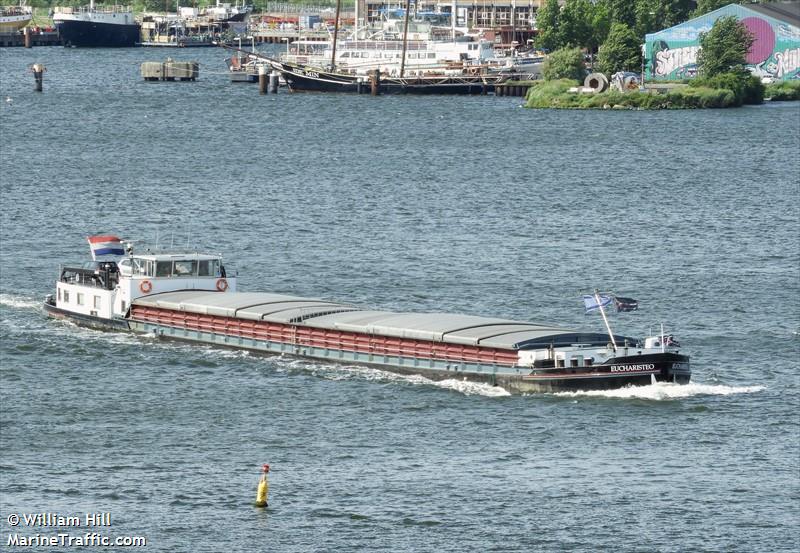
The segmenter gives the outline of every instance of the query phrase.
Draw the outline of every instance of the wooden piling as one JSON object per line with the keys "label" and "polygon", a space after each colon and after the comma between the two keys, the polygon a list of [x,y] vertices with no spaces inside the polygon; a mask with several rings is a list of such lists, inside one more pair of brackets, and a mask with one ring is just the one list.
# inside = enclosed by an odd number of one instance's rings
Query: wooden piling
{"label": "wooden piling", "polygon": [[260,65],[258,69],[259,95],[265,95],[267,92],[268,79],[267,78],[266,65]]}
{"label": "wooden piling", "polygon": [[35,81],[35,91],[39,92],[43,92],[43,74],[46,70],[45,65],[38,63],[32,65],[31,69],[34,75]]}
{"label": "wooden piling", "polygon": [[371,95],[376,96],[380,94],[380,70],[376,69],[370,74]]}
{"label": "wooden piling", "polygon": [[279,75],[280,75],[277,71],[273,70],[270,74],[269,79],[269,92],[274,94],[278,93],[279,83]]}
{"label": "wooden piling", "polygon": [[27,48],[31,48],[32,46],[32,36],[29,27],[25,27],[23,30],[24,42],[24,47]]}

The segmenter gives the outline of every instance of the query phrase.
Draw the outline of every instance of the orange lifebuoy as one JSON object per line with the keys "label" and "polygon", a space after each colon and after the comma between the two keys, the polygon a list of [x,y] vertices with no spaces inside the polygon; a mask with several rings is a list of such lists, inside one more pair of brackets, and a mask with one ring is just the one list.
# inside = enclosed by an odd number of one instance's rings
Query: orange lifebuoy
{"label": "orange lifebuoy", "polygon": [[228,284],[226,279],[225,278],[221,278],[216,281],[216,289],[221,292],[225,292],[228,288]]}
{"label": "orange lifebuoy", "polygon": [[152,289],[152,283],[148,280],[144,280],[140,283],[139,287],[141,292],[145,294],[151,293]]}

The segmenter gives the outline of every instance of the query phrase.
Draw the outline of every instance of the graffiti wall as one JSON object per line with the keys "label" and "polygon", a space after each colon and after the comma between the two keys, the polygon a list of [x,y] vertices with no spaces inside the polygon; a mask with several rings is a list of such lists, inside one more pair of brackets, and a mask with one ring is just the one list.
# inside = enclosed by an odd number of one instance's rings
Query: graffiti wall
{"label": "graffiti wall", "polygon": [[696,76],[700,34],[710,31],[717,18],[732,15],[742,22],[755,37],[755,41],[747,57],[748,67],[755,75],[779,80],[800,79],[800,28],[761,14],[744,6],[731,4],[713,12],[660,32],[646,35],[645,51],[646,75],[648,79],[679,80]]}

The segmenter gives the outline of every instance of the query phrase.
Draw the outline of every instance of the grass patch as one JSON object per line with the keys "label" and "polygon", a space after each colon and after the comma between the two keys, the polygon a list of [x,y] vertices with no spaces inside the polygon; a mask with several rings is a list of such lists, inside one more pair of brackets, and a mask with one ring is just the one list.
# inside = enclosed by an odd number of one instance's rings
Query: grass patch
{"label": "grass patch", "polygon": [[548,81],[530,89],[526,99],[526,107],[542,109],[552,108],[560,109],[680,109],[717,108],[733,107],[738,104],[734,92],[727,89],[715,89],[704,87],[688,87],[674,88],[663,94],[636,91],[626,92],[611,90],[599,94],[571,93],[568,89],[579,85],[573,81],[564,79],[555,81]]}
{"label": "grass patch", "polygon": [[765,97],[769,98],[773,101],[800,101],[800,81],[796,80],[791,81],[783,81],[769,84],[766,86]]}

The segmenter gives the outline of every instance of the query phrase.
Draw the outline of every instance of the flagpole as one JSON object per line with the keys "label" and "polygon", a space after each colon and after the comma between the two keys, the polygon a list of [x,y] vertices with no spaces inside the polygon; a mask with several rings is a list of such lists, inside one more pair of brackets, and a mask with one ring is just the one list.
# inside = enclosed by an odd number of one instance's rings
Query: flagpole
{"label": "flagpole", "polygon": [[594,294],[602,317],[608,332],[613,348],[616,353],[617,350],[617,346],[611,329],[607,318],[597,289],[595,289]]}

